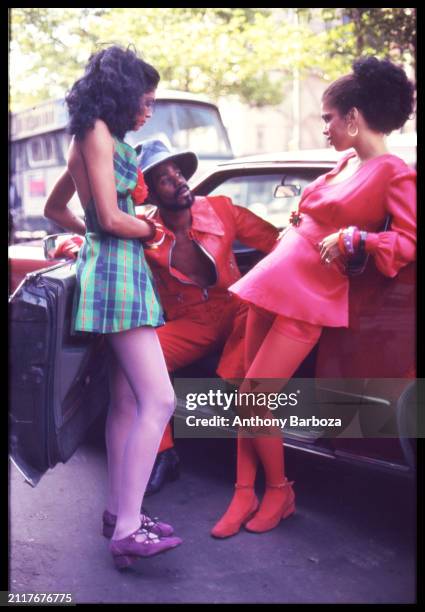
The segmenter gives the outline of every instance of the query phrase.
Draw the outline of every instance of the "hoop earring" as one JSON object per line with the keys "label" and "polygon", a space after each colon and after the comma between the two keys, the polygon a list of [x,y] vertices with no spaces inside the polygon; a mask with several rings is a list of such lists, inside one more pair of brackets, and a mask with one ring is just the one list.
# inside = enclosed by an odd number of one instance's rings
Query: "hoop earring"
{"label": "hoop earring", "polygon": [[358,131],[359,131],[357,126],[356,125],[355,132],[356,133],[351,133],[349,128],[348,130],[347,128],[347,132],[349,136],[354,138],[355,137],[358,135]]}

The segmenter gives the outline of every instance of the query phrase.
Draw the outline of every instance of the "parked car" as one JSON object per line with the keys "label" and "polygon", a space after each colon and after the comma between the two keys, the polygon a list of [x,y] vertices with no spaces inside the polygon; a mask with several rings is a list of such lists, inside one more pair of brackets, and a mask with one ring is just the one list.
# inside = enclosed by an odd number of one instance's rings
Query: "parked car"
{"label": "parked car", "polygon": [[[294,375],[297,380],[310,379],[311,402],[319,402],[322,410],[343,410],[348,420],[345,435],[325,436],[323,429],[314,426],[284,430],[284,443],[289,447],[339,460],[413,474],[415,467],[415,441],[412,434],[412,421],[415,417],[415,264],[409,264],[393,279],[384,276],[375,267],[371,257],[362,275],[350,278],[350,328],[325,328],[319,342]],[[11,299],[11,456],[30,482],[35,484],[45,470],[68,458],[79,444],[89,424],[106,406],[108,401],[107,386],[103,364],[103,341],[93,336],[75,337],[69,333],[74,276],[72,263],[47,258],[49,249],[58,238],[53,237],[44,255],[42,243],[12,246],[10,264],[13,295]],[[335,165],[338,155],[331,149],[245,157],[220,163],[210,173],[191,185],[195,195],[226,194],[237,204],[245,206],[282,228],[287,225],[290,212],[296,208],[304,186]],[[216,360],[210,357],[176,373],[175,377],[200,378],[213,377]],[[257,251],[236,243],[233,247],[242,273],[248,271],[262,256]],[[404,157],[413,167],[416,161],[410,149]],[[179,404],[175,417],[186,417],[184,406]],[[42,272],[33,272],[37,266],[50,268]],[[207,416],[213,414],[206,407],[202,412]],[[369,429],[371,415],[375,429]],[[385,426],[391,433],[385,437]],[[25,271],[32,271],[24,280]]]}

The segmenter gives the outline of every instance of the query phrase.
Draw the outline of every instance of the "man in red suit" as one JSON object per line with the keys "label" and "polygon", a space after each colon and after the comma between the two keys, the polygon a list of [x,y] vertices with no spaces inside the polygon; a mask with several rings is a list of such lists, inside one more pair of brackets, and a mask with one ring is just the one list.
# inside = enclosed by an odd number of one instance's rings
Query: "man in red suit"
{"label": "man in red suit", "polygon": [[[186,182],[197,169],[197,158],[193,152],[173,153],[159,140],[143,141],[139,165],[149,188],[149,202],[158,207],[147,215],[164,228],[151,248],[145,248],[145,254],[154,276],[167,322],[157,330],[169,372],[174,371],[218,350],[223,350],[217,371],[224,376],[243,377],[243,340],[247,311],[247,306],[227,290],[241,276],[232,249],[234,239],[268,254],[273,247],[280,232],[274,226],[260,218],[246,208],[235,205],[226,196],[194,197]],[[178,477],[178,458],[174,449],[170,423],[164,434],[154,468],[146,492],[147,496],[159,490],[166,480]],[[120,384],[128,386],[124,379]]]}

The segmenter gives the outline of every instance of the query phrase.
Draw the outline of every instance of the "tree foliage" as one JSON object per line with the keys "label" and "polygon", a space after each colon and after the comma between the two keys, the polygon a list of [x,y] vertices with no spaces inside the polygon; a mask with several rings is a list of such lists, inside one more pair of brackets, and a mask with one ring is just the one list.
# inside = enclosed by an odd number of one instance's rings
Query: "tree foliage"
{"label": "tree foliage", "polygon": [[415,41],[415,9],[339,9],[185,8],[65,8],[15,8],[10,11],[10,58],[10,101],[14,110],[51,98],[60,97],[80,75],[90,54],[105,44],[131,44],[160,71],[162,86],[207,94],[214,99],[224,95],[236,95],[243,101],[256,106],[280,103],[284,94],[286,81],[291,79],[295,67],[301,75],[312,71],[326,78],[333,78],[348,71],[354,58],[366,52],[403,60],[414,57]]}
{"label": "tree foliage", "polygon": [[364,55],[373,54],[381,58],[386,58],[399,63],[410,63],[415,69],[416,45],[416,8],[344,8],[342,9],[322,9],[325,23],[335,24],[338,19],[342,20],[342,24],[333,28],[333,35],[329,37],[327,48],[330,57],[343,57],[350,65],[354,59]]}

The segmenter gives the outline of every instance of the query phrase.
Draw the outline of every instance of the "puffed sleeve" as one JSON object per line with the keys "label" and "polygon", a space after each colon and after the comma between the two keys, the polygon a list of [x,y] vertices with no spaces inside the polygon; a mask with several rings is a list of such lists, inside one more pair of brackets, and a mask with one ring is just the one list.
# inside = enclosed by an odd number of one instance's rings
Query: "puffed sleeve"
{"label": "puffed sleeve", "polygon": [[369,232],[365,244],[365,250],[373,255],[377,267],[385,276],[394,277],[402,267],[415,260],[416,254],[416,173],[412,170],[398,174],[389,181],[386,197],[386,209],[391,216],[390,231],[386,231],[377,233]]}

